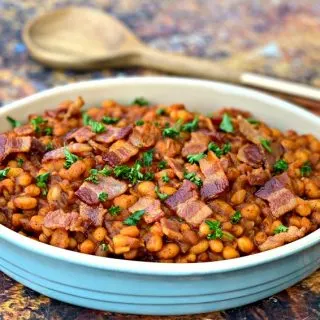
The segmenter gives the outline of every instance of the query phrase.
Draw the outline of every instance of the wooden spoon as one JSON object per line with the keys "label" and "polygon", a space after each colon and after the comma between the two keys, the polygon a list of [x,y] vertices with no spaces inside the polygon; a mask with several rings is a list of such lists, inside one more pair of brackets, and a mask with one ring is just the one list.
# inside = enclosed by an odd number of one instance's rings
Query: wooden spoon
{"label": "wooden spoon", "polygon": [[320,90],[308,86],[245,72],[243,73],[227,69],[219,64],[207,60],[159,51],[148,46],[141,41],[121,22],[102,11],[86,7],[69,7],[67,8],[59,9],[36,18],[28,23],[23,30],[23,38],[32,56],[44,64],[54,68],[63,68],[81,70],[97,69],[107,67],[121,67],[140,66],[157,69],[166,72],[181,75],[211,79],[252,86],[296,96],[308,98],[320,101]]}

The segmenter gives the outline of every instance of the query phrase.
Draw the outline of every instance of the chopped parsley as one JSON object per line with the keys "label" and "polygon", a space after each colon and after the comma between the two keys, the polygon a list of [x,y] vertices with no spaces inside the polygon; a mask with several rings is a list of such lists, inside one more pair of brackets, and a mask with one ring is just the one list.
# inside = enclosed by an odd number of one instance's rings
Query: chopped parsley
{"label": "chopped parsley", "polygon": [[181,130],[187,132],[193,132],[197,130],[198,128],[199,119],[197,115],[193,120],[193,121],[187,123],[183,125],[182,124]]}
{"label": "chopped parsley", "polygon": [[108,211],[111,216],[117,216],[122,210],[120,206],[111,206],[108,210]]}
{"label": "chopped parsley", "polygon": [[158,164],[158,168],[161,169],[161,170],[166,168],[167,166],[167,161],[163,160],[161,160]]}
{"label": "chopped parsley", "polygon": [[82,118],[84,126],[85,125],[89,125],[91,128],[92,132],[97,133],[101,133],[105,132],[106,129],[103,123],[93,120],[87,113],[83,113]]}
{"label": "chopped parsley", "polygon": [[47,173],[41,174],[36,177],[36,184],[41,190],[42,188],[42,195],[47,195],[48,191],[47,185],[49,177],[50,177],[50,173],[48,171]]}
{"label": "chopped parsley", "polygon": [[20,121],[16,120],[13,118],[9,116],[6,117],[6,118],[9,123],[11,124],[12,128],[20,127],[22,124]]}
{"label": "chopped parsley", "polygon": [[164,193],[161,193],[158,187],[159,186],[156,186],[155,191],[157,195],[160,200],[166,200],[168,197],[168,195]]}
{"label": "chopped parsley", "polygon": [[163,136],[166,137],[174,138],[179,136],[180,135],[181,125],[181,120],[178,120],[174,125],[173,127],[169,127],[169,126],[164,129],[162,133]]}
{"label": "chopped parsley", "polygon": [[20,167],[22,167],[24,163],[24,159],[20,158],[18,158],[16,159],[18,167],[22,168]]}
{"label": "chopped parsley", "polygon": [[45,151],[50,151],[54,149],[53,144],[54,143],[50,142],[45,146]]}
{"label": "chopped parsley", "polygon": [[210,142],[208,146],[208,150],[209,150],[215,153],[218,158],[222,157],[221,156],[226,154],[231,151],[231,147],[232,149],[230,142],[228,142],[222,146],[222,149],[216,144],[212,142]]}
{"label": "chopped parsley", "polygon": [[265,150],[266,148],[267,152],[272,153],[271,142],[269,140],[265,139],[260,139],[260,142],[261,144],[264,148]]}
{"label": "chopped parsley", "polygon": [[111,174],[112,172],[112,170],[105,168],[101,170],[95,169],[91,169],[90,172],[90,176],[85,179],[85,181],[87,181],[91,182],[98,185],[99,181],[98,175],[102,175],[107,176]]}
{"label": "chopped parsley", "polygon": [[211,233],[207,235],[207,239],[211,240],[216,239],[220,239],[222,238],[224,234],[222,230],[220,221],[214,221],[206,220],[205,223],[209,226]]}
{"label": "chopped parsley", "polygon": [[144,175],[143,180],[150,181],[154,179],[154,173],[152,172],[146,172]]}
{"label": "chopped parsley", "polygon": [[140,126],[144,125],[144,120],[140,119],[141,120],[138,120],[135,122],[136,126]]}
{"label": "chopped parsley", "polygon": [[224,113],[223,116],[222,120],[219,127],[222,131],[229,133],[235,132],[234,131],[234,129],[231,118],[227,113]]}
{"label": "chopped parsley", "polygon": [[48,120],[44,120],[41,116],[37,116],[37,117],[31,120],[31,122],[30,122],[34,129],[36,133],[41,133],[41,129],[40,125],[46,123],[47,121]]}
{"label": "chopped parsley", "polygon": [[147,167],[151,166],[153,160],[153,156],[154,150],[152,149],[150,150],[149,150],[143,153],[142,157],[142,161],[143,165]]}
{"label": "chopped parsley", "polygon": [[276,162],[273,166],[273,169],[275,173],[281,173],[288,170],[288,164],[285,160],[281,159],[277,161]]}
{"label": "chopped parsley", "polygon": [[162,177],[162,181],[166,183],[170,181],[170,179],[167,174],[166,171],[165,173]]}
{"label": "chopped parsley", "polygon": [[144,215],[145,211],[146,210],[140,210],[136,211],[126,219],[125,219],[123,223],[130,226],[135,226],[140,220],[143,215]]}
{"label": "chopped parsley", "polygon": [[192,154],[187,156],[188,162],[192,164],[199,163],[200,160],[205,157],[205,154],[203,153],[200,153],[196,154]]}
{"label": "chopped parsley", "polygon": [[44,130],[45,135],[49,136],[53,134],[53,128],[50,127],[46,127]]}
{"label": "chopped parsley", "polygon": [[232,224],[236,224],[239,223],[242,218],[241,212],[240,211],[236,211],[231,217],[231,222]]}
{"label": "chopped parsley", "polygon": [[0,181],[5,179],[6,178],[8,173],[10,169],[11,168],[5,168],[7,169],[0,170]]}
{"label": "chopped parsley", "polygon": [[184,178],[192,182],[198,186],[199,187],[201,187],[203,183],[201,179],[195,174],[197,173],[191,172],[185,172],[184,174]]}
{"label": "chopped parsley", "polygon": [[79,157],[77,155],[73,154],[65,147],[64,150],[65,158],[66,158],[64,166],[67,169],[69,169],[71,166],[73,164],[79,160]]}
{"label": "chopped parsley", "polygon": [[[133,184],[135,184],[139,181],[144,180],[146,176],[140,171],[142,167],[141,162],[137,161],[136,162],[131,168],[129,166],[125,165],[116,166],[114,169],[114,173],[116,177],[119,177],[123,179],[128,180]],[[147,175],[148,180],[149,180],[151,176]]]}
{"label": "chopped parsley", "polygon": [[163,108],[159,108],[158,110],[157,108],[156,114],[159,115],[165,115],[166,113],[165,109]]}
{"label": "chopped parsley", "polygon": [[132,103],[132,105],[136,105],[145,106],[149,105],[149,101],[147,100],[143,97],[137,97],[137,99],[136,97]]}
{"label": "chopped parsley", "polygon": [[283,232],[287,232],[289,228],[281,224],[282,225],[280,225],[274,230],[274,234],[278,234]]}
{"label": "chopped parsley", "polygon": [[119,118],[114,118],[107,116],[105,116],[102,118],[102,122],[106,124],[115,124],[121,119]]}
{"label": "chopped parsley", "polygon": [[246,120],[251,124],[255,125],[260,124],[260,121],[257,120],[253,118],[247,118]]}
{"label": "chopped parsley", "polygon": [[90,116],[86,113],[83,113],[82,116],[83,123],[85,126],[90,124],[91,120],[92,120]]}
{"label": "chopped parsley", "polygon": [[104,251],[108,251],[109,249],[108,245],[106,243],[102,243],[101,245],[101,249]]}
{"label": "chopped parsley", "polygon": [[230,152],[232,148],[231,144],[232,143],[229,142],[225,143],[222,147],[222,151],[223,155],[224,155]]}
{"label": "chopped parsley", "polygon": [[307,163],[306,161],[300,169],[301,176],[306,177],[306,176],[310,176],[310,175],[312,171],[311,163],[308,160]]}
{"label": "chopped parsley", "polygon": [[108,194],[105,192],[101,192],[100,194],[99,192],[98,199],[100,202],[105,202],[108,198]]}

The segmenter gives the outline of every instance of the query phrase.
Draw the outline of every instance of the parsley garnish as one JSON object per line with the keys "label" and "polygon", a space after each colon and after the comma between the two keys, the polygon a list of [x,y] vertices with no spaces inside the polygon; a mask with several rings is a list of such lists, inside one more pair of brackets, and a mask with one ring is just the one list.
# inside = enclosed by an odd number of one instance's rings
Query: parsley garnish
{"label": "parsley garnish", "polygon": [[185,172],[184,174],[184,178],[192,182],[198,186],[199,187],[201,187],[203,183],[201,179],[195,174],[197,173],[191,172]]}
{"label": "parsley garnish", "polygon": [[103,123],[93,120],[87,113],[83,113],[82,117],[83,123],[84,125],[88,125],[92,127],[91,128],[92,132],[97,133],[101,133],[105,132],[106,129]]}
{"label": "parsley garnish", "polygon": [[155,191],[157,195],[160,200],[166,200],[168,198],[168,194],[162,193],[160,191],[157,185],[155,188]]}
{"label": "parsley garnish", "polygon": [[165,173],[162,177],[162,181],[166,183],[170,181],[170,179],[167,174],[166,171]]}
{"label": "parsley garnish", "polygon": [[112,216],[116,216],[122,211],[121,207],[117,206],[111,206],[108,210],[109,214]]}
{"label": "parsley garnish", "polygon": [[111,174],[112,172],[113,171],[106,168],[105,168],[101,170],[95,169],[91,169],[90,172],[90,176],[85,179],[85,181],[87,181],[91,182],[98,185],[99,181],[98,175],[102,175],[107,176]]}
{"label": "parsley garnish", "polygon": [[53,144],[54,143],[50,142],[45,146],[45,151],[50,151],[54,149]]}
{"label": "parsley garnish", "polygon": [[108,116],[104,116],[102,119],[102,123],[103,122],[106,124],[115,124],[121,119],[119,118],[113,118]]}
{"label": "parsley garnish", "polygon": [[173,127],[167,127],[163,130],[162,134],[165,138],[166,137],[174,138],[180,135],[181,126],[181,122],[179,119],[174,125]]}
{"label": "parsley garnish", "polygon": [[139,181],[144,179],[144,176],[142,172],[140,171],[142,166],[141,165],[141,164],[138,160],[131,168],[126,165],[124,165],[116,166],[114,169],[114,173],[116,176],[117,177],[128,180],[133,184],[135,184]]}
{"label": "parsley garnish", "polygon": [[276,162],[273,167],[275,173],[281,173],[287,170],[288,170],[288,164],[285,160],[281,159],[277,161]]}
{"label": "parsley garnish", "polygon": [[250,124],[257,125],[255,124],[260,124],[260,121],[257,120],[253,118],[248,118],[246,119]]}
{"label": "parsley garnish", "polygon": [[223,115],[222,122],[220,124],[220,129],[225,132],[230,133],[234,132],[234,129],[231,118],[227,113],[224,113]]}
{"label": "parsley garnish", "polygon": [[193,120],[193,121],[187,123],[183,125],[182,126],[181,130],[187,132],[193,132],[197,130],[198,128],[199,119],[197,115]]}
{"label": "parsley garnish", "polygon": [[223,155],[224,155],[231,151],[232,147],[230,142],[228,142],[222,146],[222,151]]}
{"label": "parsley garnish", "polygon": [[223,235],[223,232],[221,228],[221,223],[218,221],[214,221],[206,220],[205,223],[209,226],[211,233],[207,235],[207,239],[211,240],[216,239],[221,239]]}
{"label": "parsley garnish", "polygon": [[47,127],[44,129],[44,133],[48,136],[53,134],[53,128],[49,127]]}
{"label": "parsley garnish", "polygon": [[271,142],[269,140],[265,139],[260,139],[261,145],[270,153],[272,153]]}
{"label": "parsley garnish", "polygon": [[22,167],[24,163],[24,159],[20,158],[18,158],[16,159],[18,167],[22,168],[20,167]]}
{"label": "parsley garnish", "polygon": [[143,180],[150,181],[154,179],[154,173],[152,172],[146,172],[144,175]]}
{"label": "parsley garnish", "polygon": [[86,113],[83,113],[82,116],[83,123],[85,126],[90,124],[91,120],[92,120],[90,116]]}
{"label": "parsley garnish", "polygon": [[101,244],[101,249],[104,251],[108,251],[109,249],[108,245],[104,243]]}
{"label": "parsley garnish", "polygon": [[43,195],[47,195],[48,190],[47,186],[48,180],[50,176],[50,174],[48,171],[47,173],[41,174],[36,177],[36,184],[41,190],[42,188],[42,193]]}
{"label": "parsley garnish", "polygon": [[147,100],[143,97],[137,97],[132,103],[132,105],[136,105],[145,106],[149,105],[149,101]]}
{"label": "parsley garnish", "polygon": [[167,161],[163,160],[161,160],[158,164],[158,168],[161,169],[161,170],[166,168],[167,166]]}
{"label": "parsley garnish", "polygon": [[209,150],[215,153],[218,158],[222,157],[221,156],[226,154],[231,151],[232,146],[231,146],[230,142],[228,142],[222,146],[222,149],[216,144],[212,142],[210,142],[208,146],[208,150]]}
{"label": "parsley garnish", "polygon": [[20,127],[22,124],[20,121],[16,120],[13,118],[9,116],[6,117],[8,118],[6,118],[9,123],[11,124],[12,128]]}
{"label": "parsley garnish", "polygon": [[278,234],[283,232],[287,232],[289,228],[281,224],[282,225],[280,225],[274,230],[274,234]]}
{"label": "parsley garnish", "polygon": [[136,211],[126,219],[122,222],[127,225],[134,226],[138,223],[145,212],[145,210],[140,210]]}
{"label": "parsley garnish", "polygon": [[239,223],[242,218],[241,212],[240,211],[236,211],[231,217],[231,222],[232,224],[236,224]]}
{"label": "parsley garnish", "polygon": [[143,165],[148,167],[151,166],[153,159],[153,154],[154,150],[150,149],[152,150],[149,150],[143,153],[142,160]]}
{"label": "parsley garnish", "polygon": [[196,154],[192,154],[187,156],[188,162],[192,164],[199,163],[200,160],[205,157],[205,154],[203,153],[200,153]]}
{"label": "parsley garnish", "polygon": [[308,160],[307,163],[306,161],[300,169],[301,176],[305,177],[306,176],[310,176],[310,175],[312,171],[311,163]]}
{"label": "parsley garnish", "polygon": [[64,152],[66,160],[64,166],[67,169],[69,169],[71,166],[73,164],[79,160],[79,157],[74,154],[72,154],[65,146],[64,151]]}
{"label": "parsley garnish", "polygon": [[105,192],[101,192],[100,194],[99,192],[98,199],[100,202],[105,202],[107,200],[108,196],[109,195]]}
{"label": "parsley garnish", "polygon": [[159,108],[158,110],[157,108],[156,114],[159,115],[165,115],[166,111],[165,113],[165,109],[161,108]]}
{"label": "parsley garnish", "polygon": [[5,179],[6,178],[8,173],[10,169],[11,168],[5,168],[7,169],[0,170],[0,181]]}
{"label": "parsley garnish", "polygon": [[44,120],[41,116],[37,116],[37,117],[31,120],[31,122],[30,122],[34,129],[36,133],[40,133],[41,131],[40,125],[46,123],[47,121],[48,120]]}
{"label": "parsley garnish", "polygon": [[136,126],[140,126],[144,125],[144,120],[140,119],[141,120],[138,120],[135,122]]}

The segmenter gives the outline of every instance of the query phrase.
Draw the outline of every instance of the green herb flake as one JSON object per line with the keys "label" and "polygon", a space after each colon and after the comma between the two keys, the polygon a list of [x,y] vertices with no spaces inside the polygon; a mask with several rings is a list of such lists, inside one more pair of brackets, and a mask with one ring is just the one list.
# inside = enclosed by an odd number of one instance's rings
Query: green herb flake
{"label": "green herb flake", "polygon": [[53,128],[49,127],[46,127],[44,130],[45,135],[50,136],[53,134]]}
{"label": "green herb flake", "polygon": [[221,223],[218,221],[214,221],[206,220],[205,223],[209,226],[211,233],[207,235],[207,239],[211,240],[216,239],[221,239],[223,236],[224,235],[221,227]]}
{"label": "green herb flake", "polygon": [[156,186],[155,191],[158,197],[161,201],[166,200],[168,198],[168,194],[162,193],[160,191],[158,186]]}
{"label": "green herb flake", "polygon": [[170,179],[167,174],[166,172],[162,177],[162,181],[166,183],[167,183],[171,180]]}
{"label": "green herb flake", "polygon": [[281,159],[277,161],[276,162],[273,167],[274,172],[277,173],[281,173],[288,170],[288,164],[285,160]]}
{"label": "green herb flake", "polygon": [[48,171],[47,173],[41,174],[36,177],[36,184],[41,190],[42,188],[42,193],[44,196],[47,195],[48,191],[47,185],[49,177],[50,177],[50,173]]}
{"label": "green herb flake", "polygon": [[135,123],[136,126],[140,126],[144,125],[145,121],[144,123],[144,120],[140,119],[141,120],[137,120]]}
{"label": "green herb flake", "polygon": [[236,211],[231,217],[231,222],[232,224],[236,224],[239,223],[242,218],[241,212],[240,211]]}
{"label": "green herb flake", "polygon": [[160,108],[156,110],[156,114],[160,116],[163,115],[167,114],[166,113],[165,109],[164,108]]}
{"label": "green herb flake", "polygon": [[6,118],[9,123],[11,124],[12,128],[20,127],[22,124],[20,121],[16,120],[13,118],[9,116],[6,117]]}
{"label": "green herb flake", "polygon": [[274,230],[274,234],[278,234],[283,232],[287,232],[289,228],[281,224],[282,225],[280,225]]}
{"label": "green herb flake", "polygon": [[185,172],[184,174],[184,178],[192,182],[198,186],[199,187],[201,187],[203,183],[201,179],[195,174],[197,173],[191,172]]}
{"label": "green herb flake", "polygon": [[41,125],[47,122],[47,120],[44,120],[41,116],[37,116],[37,117],[31,120],[30,122],[34,129],[36,133],[41,133],[41,129],[40,125]]}
{"label": "green herb flake", "polygon": [[77,155],[73,154],[65,147],[64,150],[64,152],[66,160],[64,166],[67,169],[69,169],[71,166],[73,164],[79,160],[79,157]]}
{"label": "green herb flake", "polygon": [[219,159],[223,154],[223,152],[220,147],[216,144],[212,142],[210,142],[208,146],[208,150],[209,150],[215,153],[215,154]]}
{"label": "green herb flake", "polygon": [[220,129],[225,132],[229,133],[233,133],[234,131],[234,129],[231,118],[227,113],[224,113],[223,116],[222,121],[220,125]]}
{"label": "green herb flake", "polygon": [[53,144],[54,143],[50,142],[45,146],[45,151],[50,151],[54,149]]}
{"label": "green herb flake", "polygon": [[180,135],[181,127],[181,120],[178,120],[174,125],[173,127],[169,127],[169,125],[167,122],[166,127],[163,131],[162,134],[164,137],[168,137],[173,138],[178,137]]}
{"label": "green herb flake", "polygon": [[260,124],[260,121],[257,120],[253,118],[247,118],[246,120],[251,124],[256,125]]}
{"label": "green herb flake", "polygon": [[97,184],[99,183],[99,179],[98,175],[100,175],[109,176],[112,172],[112,170],[105,168],[101,170],[96,169],[92,169],[91,168],[89,177],[88,177],[84,180],[92,183]]}
{"label": "green herb flake", "polygon": [[99,192],[98,199],[100,202],[105,202],[108,198],[108,194],[105,192],[101,192],[100,194]]}
{"label": "green herb flake", "polygon": [[108,245],[105,243],[101,243],[101,249],[104,251],[108,251],[109,249]]}
{"label": "green herb flake", "polygon": [[136,97],[132,103],[132,105],[146,106],[149,105],[149,101],[147,100],[143,97],[137,97],[137,99]]}
{"label": "green herb flake", "polygon": [[152,149],[150,150],[149,150],[143,153],[142,160],[143,165],[147,167],[151,166],[153,160],[153,156],[154,150]]}
{"label": "green herb flake", "polygon": [[130,168],[129,166],[125,165],[116,166],[114,169],[114,173],[116,177],[119,177],[123,179],[128,180],[133,184],[135,184],[139,181],[141,181],[144,179],[144,175],[143,174],[140,170],[141,170],[142,166],[140,161],[136,161],[136,163]]}
{"label": "green herb flake", "polygon": [[122,210],[121,207],[117,206],[111,206],[108,210],[109,214],[112,216],[116,216],[121,213]]}
{"label": "green herb flake", "polygon": [[265,150],[266,148],[267,152],[272,153],[271,142],[269,140],[265,139],[260,139],[260,142],[261,144],[264,148]]}
{"label": "green herb flake", "polygon": [[97,133],[102,133],[106,131],[106,129],[103,123],[96,121],[91,120],[90,123],[91,128],[92,132]]}
{"label": "green herb flake", "polygon": [[158,164],[158,168],[162,170],[166,168],[167,168],[167,161],[163,160],[161,160]]}
{"label": "green herb flake", "polygon": [[10,169],[11,168],[5,168],[7,169],[0,170],[0,181],[5,179],[6,178],[8,173]]}
{"label": "green herb flake", "polygon": [[197,115],[193,120],[193,121],[187,123],[183,125],[182,126],[181,130],[187,132],[193,132],[197,130],[198,129],[199,119]]}
{"label": "green herb flake", "polygon": [[146,172],[143,177],[143,180],[148,181],[152,181],[154,178],[154,173],[152,172]]}
{"label": "green herb flake", "polygon": [[102,122],[109,125],[111,124],[115,124],[119,122],[120,118],[113,118],[108,116],[104,116],[102,119]]}
{"label": "green herb flake", "polygon": [[82,116],[83,125],[88,126],[86,125],[90,125],[90,123],[92,120],[90,116],[86,113],[83,113]]}
{"label": "green herb flake", "polygon": [[140,210],[136,211],[126,219],[125,219],[123,223],[130,226],[134,226],[137,225],[140,220],[144,214],[145,212],[145,210]]}
{"label": "green herb flake", "polygon": [[230,142],[228,142],[222,146],[222,151],[223,155],[224,155],[228,153],[232,150],[232,146]]}
{"label": "green herb flake", "polygon": [[22,167],[24,163],[24,159],[20,158],[18,158],[16,159],[18,167],[22,168],[20,167]]}
{"label": "green herb flake", "polygon": [[187,156],[188,162],[192,164],[199,163],[199,161],[205,157],[205,154],[203,153],[198,153],[200,154],[195,154],[189,155]]}
{"label": "green herb flake", "polygon": [[311,172],[312,174],[312,170],[311,163],[308,161],[303,164],[303,165],[300,169],[301,176],[305,177],[310,176]]}

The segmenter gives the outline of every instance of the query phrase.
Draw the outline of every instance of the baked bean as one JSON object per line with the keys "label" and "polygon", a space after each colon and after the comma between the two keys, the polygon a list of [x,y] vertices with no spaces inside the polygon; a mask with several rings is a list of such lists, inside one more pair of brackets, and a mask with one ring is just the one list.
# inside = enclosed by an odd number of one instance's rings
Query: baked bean
{"label": "baked bean", "polygon": [[246,196],[246,190],[242,189],[241,189],[237,191],[232,195],[231,200],[234,204],[238,205],[243,203]]}
{"label": "baked bean", "polygon": [[31,217],[30,221],[30,225],[33,230],[39,232],[43,231],[42,230],[43,223],[44,221],[44,217],[39,215],[34,215],[36,216]]}
{"label": "baked bean", "polygon": [[[56,229],[52,234],[50,242],[50,244],[57,247],[64,248],[64,249],[68,248],[69,242],[68,232],[66,230],[62,229]],[[88,241],[90,241],[89,239]],[[81,252],[83,252],[82,250]]]}
{"label": "baked bean", "polygon": [[164,245],[160,251],[157,254],[160,259],[172,259],[176,257],[179,254],[180,250],[179,246],[177,244],[173,243],[169,243],[165,245]]}
{"label": "baked bean", "polygon": [[156,198],[155,188],[155,184],[153,182],[149,181],[143,181],[137,185],[137,190],[141,196],[148,196],[154,198]]}
{"label": "baked bean", "polygon": [[296,212],[301,216],[307,216],[311,214],[311,207],[307,204],[299,204],[295,209]]}
{"label": "baked bean", "polygon": [[162,237],[160,235],[154,234],[147,240],[146,245],[146,247],[148,251],[153,252],[157,252],[161,250],[163,245]]}
{"label": "baked bean", "polygon": [[93,254],[95,251],[95,246],[94,242],[88,239],[87,239],[81,243],[80,246],[80,252],[87,254]]}
{"label": "baked bean", "polygon": [[39,196],[41,192],[41,189],[34,184],[32,184],[28,186],[25,189],[26,196],[27,195],[33,197]]}
{"label": "baked bean", "polygon": [[116,197],[113,201],[115,206],[118,206],[124,209],[126,209],[130,207],[137,201],[137,197],[133,195],[123,195]]}
{"label": "baked bean", "polygon": [[103,227],[98,227],[94,230],[93,235],[94,239],[98,242],[100,242],[104,240],[107,234],[107,230]]}
{"label": "baked bean", "polygon": [[25,196],[21,196],[14,199],[13,202],[16,207],[20,209],[27,210],[34,209],[37,205],[37,199],[33,198],[34,197]]}
{"label": "baked bean", "polygon": [[222,254],[225,260],[226,259],[232,259],[236,258],[240,256],[238,251],[234,248],[230,246],[225,246],[227,247],[224,247]]}
{"label": "baked bean", "polygon": [[190,253],[193,253],[197,255],[204,252],[208,249],[209,245],[209,244],[208,240],[204,239],[202,241],[201,239],[199,243],[195,245],[190,248]]}
{"label": "baked bean", "polygon": [[23,217],[23,215],[18,213],[14,213],[16,214],[12,214],[12,218],[11,221],[13,226],[16,227],[20,227],[21,225],[21,220]]}
{"label": "baked bean", "polygon": [[23,187],[25,187],[31,184],[32,182],[32,176],[31,178],[30,174],[26,173],[23,173],[17,177],[16,180],[17,185],[19,185]]}
{"label": "baked bean", "polygon": [[131,237],[138,237],[139,235],[139,228],[138,230],[137,226],[127,226],[129,227],[124,227],[124,228],[120,230],[120,234]]}
{"label": "baked bean", "polygon": [[250,220],[256,220],[258,216],[260,213],[260,207],[255,204],[249,204],[247,205],[241,209],[241,213],[242,217],[247,219]]}
{"label": "baked bean", "polygon": [[210,249],[212,252],[219,253],[223,251],[224,246],[222,241],[218,239],[213,239],[215,240],[210,240],[209,243]]}
{"label": "baked bean", "polygon": [[254,247],[254,245],[250,238],[244,236],[240,238],[237,241],[238,246],[239,250],[247,254],[249,254],[253,251]]}

